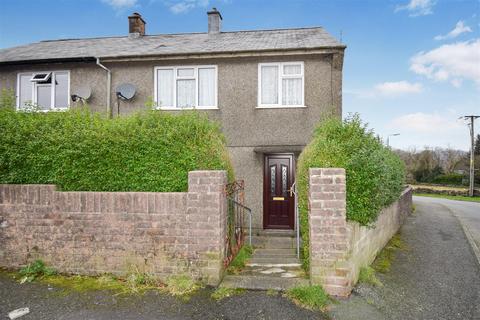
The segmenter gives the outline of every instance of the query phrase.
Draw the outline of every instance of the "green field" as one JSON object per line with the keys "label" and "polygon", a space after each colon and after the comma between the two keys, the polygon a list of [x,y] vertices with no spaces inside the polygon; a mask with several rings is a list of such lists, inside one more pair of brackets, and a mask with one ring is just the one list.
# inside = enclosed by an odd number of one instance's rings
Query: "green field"
{"label": "green field", "polygon": [[418,193],[414,193],[415,196],[430,197],[437,198],[441,198],[453,200],[463,201],[476,202],[480,202],[480,197],[476,196],[475,197],[461,196],[455,196],[439,194],[434,194]]}

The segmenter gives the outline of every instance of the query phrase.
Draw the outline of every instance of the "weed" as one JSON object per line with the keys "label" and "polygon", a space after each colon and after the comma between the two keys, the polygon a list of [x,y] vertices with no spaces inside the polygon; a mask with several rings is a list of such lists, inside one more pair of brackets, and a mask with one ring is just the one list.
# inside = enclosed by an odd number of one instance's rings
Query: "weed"
{"label": "weed", "polygon": [[246,262],[251,258],[253,251],[253,250],[252,246],[246,245],[244,245],[239,251],[237,255],[233,261],[232,261],[227,270],[227,272],[232,274],[236,274],[240,273],[243,268],[245,268]]}
{"label": "weed", "polygon": [[231,288],[219,287],[221,288],[217,288],[211,295],[211,298],[217,301],[219,301],[225,298],[230,297],[236,295],[242,294],[247,290],[240,288]]}
{"label": "weed", "polygon": [[376,277],[375,272],[375,271],[372,267],[368,266],[367,267],[363,267],[360,269],[359,278],[359,282],[373,285],[374,286],[383,286],[383,285],[380,280]]}
{"label": "weed", "polygon": [[19,283],[31,282],[38,278],[41,278],[45,276],[51,276],[57,273],[55,269],[47,267],[43,261],[41,260],[35,260],[34,262],[29,264],[21,269],[20,269],[19,273],[22,277],[22,278]]}
{"label": "weed", "polygon": [[292,300],[296,304],[311,310],[324,310],[327,305],[331,301],[329,297],[325,292],[322,287],[318,285],[312,286],[303,286],[297,287],[290,289],[286,292],[286,296]]}
{"label": "weed", "polygon": [[167,280],[167,289],[170,294],[174,296],[187,296],[193,293],[200,288],[200,285],[188,275],[179,275],[177,276],[170,276]]}
{"label": "weed", "polygon": [[[157,281],[153,275],[139,272],[137,268],[132,272],[128,274],[125,278],[118,278],[112,275],[106,274],[99,277],[85,276],[76,275],[72,276],[60,275],[53,269],[48,267],[41,260],[37,260],[21,269],[18,273],[20,276],[20,283],[31,282],[35,280],[39,280],[44,283],[56,286],[62,288],[66,294],[71,290],[77,292],[81,292],[101,290],[112,290],[123,294],[138,293],[151,289],[163,289],[163,285]],[[11,273],[13,277],[16,278],[15,273]]]}
{"label": "weed", "polygon": [[127,288],[125,285],[125,283],[114,277],[110,275],[104,275],[100,277],[95,277],[75,275],[75,276],[54,275],[54,276],[45,277],[42,282],[59,287],[63,289],[65,294],[68,294],[69,290],[81,293],[91,291],[108,290],[117,292],[122,293],[127,293]]}
{"label": "weed", "polygon": [[126,283],[131,292],[136,292],[143,291],[150,288],[155,288],[159,286],[159,282],[157,280],[154,275],[144,272],[140,272],[136,266],[134,266],[134,269],[127,275],[126,279]]}
{"label": "weed", "polygon": [[382,273],[386,273],[390,271],[392,261],[394,260],[394,253],[398,250],[405,250],[408,248],[401,239],[400,234],[398,233],[391,238],[391,239],[379,254],[373,263],[372,266],[375,271]]}
{"label": "weed", "polygon": [[277,290],[269,289],[266,291],[266,294],[269,296],[274,296],[278,295],[278,291]]}

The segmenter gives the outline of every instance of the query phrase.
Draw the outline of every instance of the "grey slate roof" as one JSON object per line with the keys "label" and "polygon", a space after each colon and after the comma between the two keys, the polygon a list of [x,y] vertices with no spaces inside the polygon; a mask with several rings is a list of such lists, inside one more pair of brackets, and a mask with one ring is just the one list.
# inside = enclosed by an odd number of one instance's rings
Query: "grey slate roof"
{"label": "grey slate roof", "polygon": [[308,28],[248,31],[222,32],[218,34],[198,33],[147,35],[136,38],[127,36],[121,37],[114,37],[42,41],[26,45],[0,50],[0,63],[9,63],[23,61],[46,60],[50,59],[54,60],[97,57],[102,58],[116,58],[140,56],[158,56],[167,55],[228,53],[258,51],[301,49],[344,48],[345,46],[336,40],[321,27]]}

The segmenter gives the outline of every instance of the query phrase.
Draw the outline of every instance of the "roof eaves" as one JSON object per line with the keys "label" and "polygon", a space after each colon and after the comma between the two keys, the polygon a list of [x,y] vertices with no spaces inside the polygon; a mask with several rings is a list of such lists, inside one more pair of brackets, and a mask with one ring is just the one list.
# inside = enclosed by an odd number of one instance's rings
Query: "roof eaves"
{"label": "roof eaves", "polygon": [[123,60],[127,59],[132,60],[150,60],[156,58],[168,57],[189,58],[193,56],[229,56],[233,57],[247,54],[268,55],[289,52],[299,54],[308,54],[329,53],[333,53],[330,51],[345,50],[347,45],[338,45],[336,46],[306,47],[292,48],[272,49],[250,50],[227,51],[209,52],[193,52],[175,53],[153,54],[110,56],[105,56],[99,57],[105,61]]}
{"label": "roof eaves", "polygon": [[18,60],[4,61],[0,61],[0,65],[29,65],[36,64],[57,63],[82,62],[95,62],[97,58],[93,57],[75,57],[73,58],[52,58],[46,59],[24,60]]}

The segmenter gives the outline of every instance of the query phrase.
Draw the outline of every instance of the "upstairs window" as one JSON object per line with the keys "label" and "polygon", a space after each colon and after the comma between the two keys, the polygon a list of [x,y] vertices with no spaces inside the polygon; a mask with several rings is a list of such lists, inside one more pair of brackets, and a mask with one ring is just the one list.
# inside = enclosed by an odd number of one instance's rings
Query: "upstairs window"
{"label": "upstairs window", "polygon": [[55,71],[53,72],[23,73],[18,74],[17,79],[17,110],[24,110],[33,107],[37,107],[40,111],[63,110],[69,107],[69,71]]}
{"label": "upstairs window", "polygon": [[217,66],[179,66],[177,67],[155,67],[155,102],[159,109],[190,109],[194,108],[203,109],[217,109]]}
{"label": "upstairs window", "polygon": [[258,103],[259,107],[304,107],[304,66],[303,62],[286,62],[284,63],[260,63],[258,69]]}

